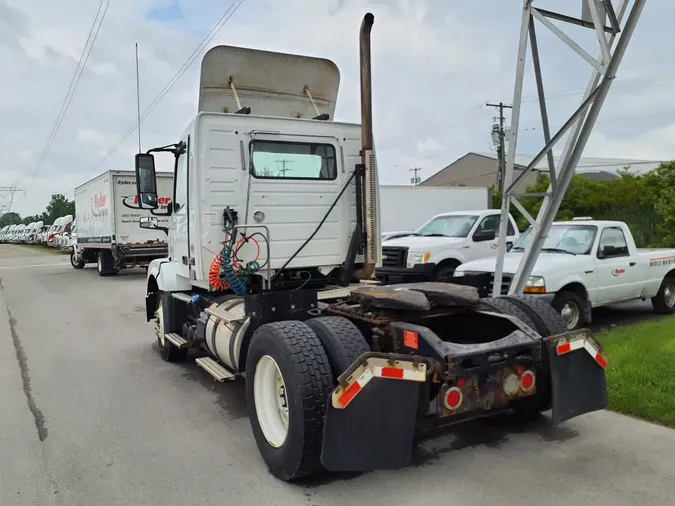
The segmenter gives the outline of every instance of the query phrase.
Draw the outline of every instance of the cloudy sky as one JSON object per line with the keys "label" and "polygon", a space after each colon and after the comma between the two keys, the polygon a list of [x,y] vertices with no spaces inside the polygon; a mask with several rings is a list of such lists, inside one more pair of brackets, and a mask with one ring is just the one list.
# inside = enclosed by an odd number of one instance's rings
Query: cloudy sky
{"label": "cloudy sky", "polygon": [[[245,0],[208,46],[225,44],[326,57],[335,61],[342,73],[336,120],[358,121],[358,29],[364,12],[376,14],[373,41],[375,132],[382,183],[407,184],[411,167],[421,167],[423,179],[469,151],[489,152],[494,110],[485,107],[486,101],[512,101],[521,0]],[[72,198],[73,187],[106,169],[131,169],[138,142],[135,131],[102,163],[136,120],[134,41],[139,43],[141,74],[141,109],[145,112],[230,5],[231,0],[112,0],[62,125],[43,163],[39,163],[98,9],[98,2],[89,0],[0,0],[0,113],[2,162],[0,166],[0,186],[16,182],[28,192],[15,198],[14,210],[24,215],[42,211],[52,193],[61,192]],[[586,151],[585,156],[655,159],[675,159],[675,106],[671,92],[675,79],[675,62],[670,35],[675,11],[673,0],[650,0]],[[542,27],[538,30],[553,126],[559,126],[576,106],[587,81],[589,66]],[[143,149],[176,141],[190,118],[196,113],[198,73],[200,56],[142,122]],[[524,154],[536,152],[543,142],[529,66],[518,152]],[[578,16],[581,2],[539,0],[540,7],[555,8],[557,4],[575,4],[568,12]],[[597,54],[597,41],[590,31],[580,40],[593,55]]]}

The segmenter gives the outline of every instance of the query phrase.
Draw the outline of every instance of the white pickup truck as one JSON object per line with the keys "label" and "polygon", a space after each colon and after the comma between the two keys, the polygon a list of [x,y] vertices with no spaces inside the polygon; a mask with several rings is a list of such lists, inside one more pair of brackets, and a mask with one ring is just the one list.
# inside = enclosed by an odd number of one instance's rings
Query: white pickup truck
{"label": "white pickup truck", "polygon": [[[414,281],[429,280],[438,281],[449,280],[459,265],[472,260],[495,255],[499,244],[495,239],[498,234],[500,221],[500,210],[488,210],[447,212],[433,217],[417,230],[404,236],[382,241],[382,266],[376,269],[375,276],[383,284],[399,281]],[[519,237],[518,229],[513,218],[509,217],[507,245],[512,245]]]}
{"label": "white pickup truck", "polygon": [[[618,302],[639,299],[650,299],[656,311],[662,313],[673,313],[675,309],[675,249],[637,249],[630,230],[624,222],[614,221],[575,220],[570,222],[554,222],[533,269],[524,292],[538,295],[552,304],[562,315],[569,329],[578,328],[591,321],[591,308],[604,306]],[[460,283],[473,284],[486,292],[491,292],[497,258],[487,258],[466,263],[457,268],[454,277],[466,277]],[[518,266],[531,233],[531,228],[523,233],[505,257],[501,293],[506,294],[513,276]],[[480,286],[481,278],[486,281]]]}

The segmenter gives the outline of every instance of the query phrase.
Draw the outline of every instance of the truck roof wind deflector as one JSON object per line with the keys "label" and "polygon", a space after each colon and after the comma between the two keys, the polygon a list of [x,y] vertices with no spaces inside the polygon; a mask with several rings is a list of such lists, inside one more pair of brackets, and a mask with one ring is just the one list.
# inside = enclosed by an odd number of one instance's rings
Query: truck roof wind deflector
{"label": "truck roof wind deflector", "polygon": [[[236,113],[250,108],[250,113],[257,115],[313,119],[317,116],[317,110],[333,118],[337,98],[340,76],[337,66],[327,59],[256,50],[223,45],[214,47],[207,52],[202,61],[198,108],[198,112]],[[308,99],[307,90],[311,90],[312,101]]]}

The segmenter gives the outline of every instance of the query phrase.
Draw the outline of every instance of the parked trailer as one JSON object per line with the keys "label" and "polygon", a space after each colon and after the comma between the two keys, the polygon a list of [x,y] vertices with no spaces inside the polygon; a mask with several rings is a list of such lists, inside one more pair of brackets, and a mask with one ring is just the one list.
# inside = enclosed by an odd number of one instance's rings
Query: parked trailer
{"label": "parked trailer", "polygon": [[[378,176],[373,142],[370,82],[370,32],[374,17],[368,13],[361,26],[361,125],[332,122],[340,74],[329,60],[224,46],[209,49],[202,62],[198,113],[179,142],[135,156],[140,207],[160,213],[152,152],[172,152],[176,158],[174,195],[164,215],[168,221],[171,258],[153,261],[149,267],[146,290],[146,317],[154,321],[159,351],[164,361],[183,361],[192,347],[202,352],[195,362],[220,382],[244,375],[252,432],[264,461],[276,478],[291,480],[322,471],[363,471],[407,466],[417,431],[502,413],[525,418],[552,407],[554,424],[606,406],[605,360],[598,344],[587,329],[567,333],[561,317],[545,302],[523,296],[480,300],[475,288],[443,283],[373,286],[367,283],[380,259]],[[147,216],[141,224],[150,229],[158,227],[159,216]]]}
{"label": "parked trailer", "polygon": [[489,198],[489,189],[482,187],[443,187],[421,186],[380,185],[380,219],[381,229],[385,234],[395,232],[413,232],[433,217],[440,214],[456,211],[466,211],[476,209],[488,209],[490,205]]}
{"label": "parked trailer", "polygon": [[[71,249],[71,263],[74,268],[81,269],[88,263],[96,263],[99,276],[115,276],[121,269],[133,267],[147,267],[152,260],[168,256],[165,231],[139,228],[140,219],[151,215],[151,211],[138,208],[135,176],[133,171],[108,171],[74,189],[78,225],[77,242]],[[158,209],[166,210],[173,193],[173,178],[171,173],[157,173]],[[161,216],[157,226],[166,225],[169,219]]]}

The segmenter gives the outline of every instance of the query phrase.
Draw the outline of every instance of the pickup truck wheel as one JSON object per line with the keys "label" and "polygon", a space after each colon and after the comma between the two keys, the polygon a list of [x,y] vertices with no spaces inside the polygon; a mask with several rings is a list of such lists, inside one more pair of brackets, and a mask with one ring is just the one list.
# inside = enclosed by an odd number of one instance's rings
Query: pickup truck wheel
{"label": "pickup truck wheel", "polygon": [[668,314],[675,312],[675,277],[671,276],[667,276],[662,283],[657,295],[651,299],[654,309],[657,313]]}
{"label": "pickup truck wheel", "polygon": [[460,264],[459,263],[455,265],[439,266],[434,273],[433,280],[439,282],[450,282],[453,277],[454,273],[456,269]]}
{"label": "pickup truck wheel", "polygon": [[304,322],[316,333],[324,348],[333,372],[336,378],[340,375],[357,359],[363,354],[370,351],[370,347],[356,325],[344,317],[317,317]]}
{"label": "pickup truck wheel", "polygon": [[322,468],[320,460],[326,407],[335,384],[326,353],[319,339],[309,326],[299,321],[283,321],[263,325],[256,330],[251,340],[246,363],[246,395],[252,429],[259,451],[272,474],[281,480],[288,481],[318,473]]}
{"label": "pickup truck wheel", "polygon": [[75,251],[71,249],[70,257],[70,261],[72,266],[76,269],[80,269],[84,268],[85,264],[84,260],[79,260],[79,262],[76,258]]}
{"label": "pickup truck wheel", "polygon": [[581,298],[575,293],[567,291],[562,291],[557,294],[551,304],[560,314],[564,321],[567,331],[575,330],[581,328],[583,325],[584,304]]}

